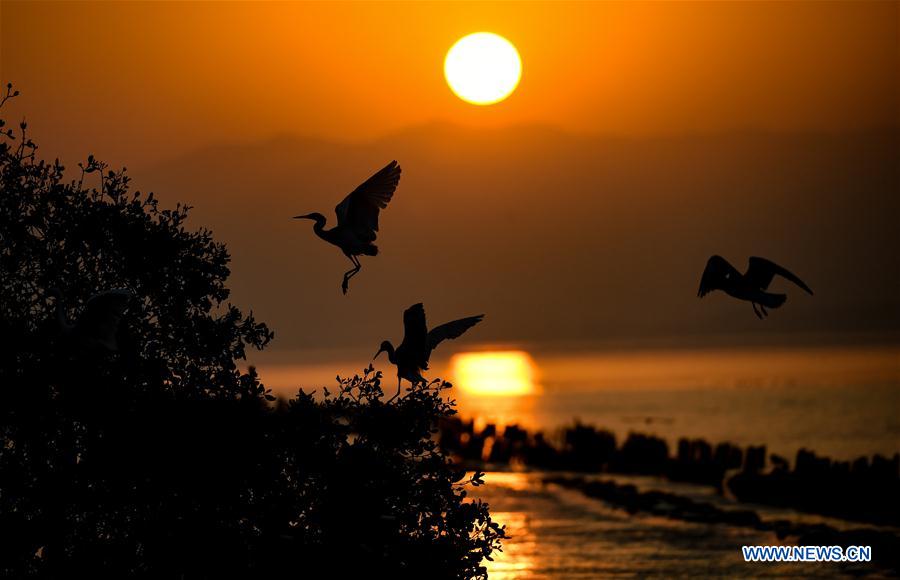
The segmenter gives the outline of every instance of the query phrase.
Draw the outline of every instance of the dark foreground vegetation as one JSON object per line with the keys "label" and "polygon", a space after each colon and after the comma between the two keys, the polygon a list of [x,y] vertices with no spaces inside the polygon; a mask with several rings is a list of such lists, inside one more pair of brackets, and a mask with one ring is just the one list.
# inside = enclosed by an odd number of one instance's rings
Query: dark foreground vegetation
{"label": "dark foreground vegetation", "polygon": [[442,422],[442,447],[471,466],[487,464],[520,464],[546,470],[653,475],[679,481],[710,485],[743,501],[786,507],[808,512],[875,524],[900,525],[900,453],[888,459],[878,454],[871,459],[863,457],[851,462],[835,461],[801,449],[792,468],[787,460],[776,455],[767,456],[766,446],[752,446],[744,449],[729,443],[711,444],[704,440],[680,439],[675,455],[671,454],[666,441],[654,436],[632,433],[619,445],[614,433],[579,424],[565,430],[558,444],[551,443],[541,432],[531,433],[514,425],[506,427],[501,434],[492,424],[478,432],[472,423],[453,417]]}
{"label": "dark foreground vegetation", "polygon": [[[189,206],[161,209],[152,194],[131,193],[126,170],[113,171],[91,156],[67,181],[61,164],[41,161],[23,123],[14,132],[4,125],[0,150],[0,532],[0,575],[7,577],[110,577],[197,578],[358,577],[465,578],[485,576],[481,562],[498,548],[504,530],[491,520],[486,504],[466,500],[465,484],[481,484],[481,474],[467,478],[432,441],[436,423],[454,413],[441,381],[419,386],[392,404],[385,403],[380,374],[369,369],[316,396],[302,392],[289,401],[275,403],[254,371],[238,367],[246,348],[264,348],[274,335],[266,326],[227,302],[228,252],[208,231],[185,229]],[[117,330],[117,348],[111,350],[67,332],[62,320],[79,320],[91,295],[114,288],[127,290],[131,297]],[[57,300],[61,300],[63,317],[56,318]]]}

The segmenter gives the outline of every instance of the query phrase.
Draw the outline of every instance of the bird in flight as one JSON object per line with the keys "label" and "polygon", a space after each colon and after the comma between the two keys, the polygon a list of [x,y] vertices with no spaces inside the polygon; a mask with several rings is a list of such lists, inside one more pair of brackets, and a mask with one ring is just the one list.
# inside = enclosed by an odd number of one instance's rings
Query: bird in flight
{"label": "bird in flight", "polygon": [[779,308],[786,300],[787,296],[766,291],[776,275],[786,278],[811,295],[813,291],[795,274],[767,259],[758,257],[750,257],[748,267],[745,273],[741,275],[727,260],[715,254],[708,261],[700,282],[698,294],[701,298],[713,290],[721,290],[733,297],[751,302],[755,314],[761,319],[769,314],[765,308]]}
{"label": "bird in flight", "polygon": [[56,316],[60,334],[65,341],[72,341],[78,346],[91,350],[104,349],[112,352],[119,351],[117,336],[121,320],[134,294],[128,289],[113,289],[93,295],[87,302],[84,310],[74,323],[70,323],[67,319],[62,302],[62,294],[58,288],[51,288],[48,293],[56,298]]}
{"label": "bird in flight", "polygon": [[379,228],[378,219],[380,210],[387,207],[398,185],[401,173],[401,169],[396,160],[391,162],[373,175],[348,195],[336,206],[337,226],[325,230],[326,219],[324,215],[316,213],[294,216],[294,219],[309,219],[315,222],[313,228],[315,235],[340,248],[353,264],[353,268],[345,273],[341,287],[344,294],[348,291],[349,280],[361,270],[358,255],[377,256],[378,249],[374,242]]}
{"label": "bird in flight", "polygon": [[423,304],[419,303],[407,309],[403,314],[404,336],[402,343],[395,349],[390,341],[383,341],[373,359],[378,357],[382,352],[386,352],[390,362],[397,366],[398,386],[397,393],[388,402],[399,396],[402,378],[414,384],[425,381],[421,374],[421,370],[427,370],[431,352],[444,340],[457,338],[483,319],[483,314],[455,320],[436,327],[428,332]]}

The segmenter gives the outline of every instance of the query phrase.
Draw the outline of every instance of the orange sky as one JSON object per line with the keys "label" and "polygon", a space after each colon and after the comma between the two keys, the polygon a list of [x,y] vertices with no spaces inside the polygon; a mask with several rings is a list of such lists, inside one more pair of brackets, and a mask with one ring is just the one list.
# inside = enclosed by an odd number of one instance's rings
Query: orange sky
{"label": "orange sky", "polygon": [[[355,142],[435,120],[478,126],[545,124],[573,132],[630,135],[712,132],[736,128],[836,130],[898,124],[898,2],[718,3],[146,3],[2,2],[2,6],[2,81],[13,80],[26,96],[13,112],[27,112],[47,154],[83,154],[86,148],[114,162],[141,163],[215,142],[252,140],[285,133]],[[491,30],[512,39],[524,59],[523,81],[514,96],[501,104],[481,109],[458,100],[444,84],[441,65],[445,52],[457,38],[477,30]]]}
{"label": "orange sky", "polygon": [[[90,152],[114,166],[128,165],[138,188],[154,190],[168,207],[180,201],[196,207],[191,224],[210,227],[231,250],[233,298],[273,325],[281,349],[358,345],[363,356],[398,327],[400,311],[421,300],[435,321],[485,311],[489,320],[471,339],[505,345],[528,341],[640,341],[716,343],[722,335],[753,343],[856,343],[865,335],[896,341],[900,327],[900,262],[896,224],[900,130],[898,2],[410,3],[58,3],[1,1],[0,82],[13,81],[23,94],[3,107],[4,119],[27,118],[43,158],[59,157],[70,168]],[[347,260],[288,216],[329,209],[365,177],[394,157],[404,166],[396,201],[382,214],[378,258],[367,261],[348,298],[337,291]],[[523,80],[509,100],[486,108],[469,105],[453,95],[441,75],[444,54],[459,37],[480,30],[496,32],[516,43],[523,61]],[[716,252],[743,268],[749,255],[764,255],[791,268],[816,289],[815,299],[793,294],[787,307],[761,325],[748,306],[719,296],[698,301],[695,288],[704,263]]]}

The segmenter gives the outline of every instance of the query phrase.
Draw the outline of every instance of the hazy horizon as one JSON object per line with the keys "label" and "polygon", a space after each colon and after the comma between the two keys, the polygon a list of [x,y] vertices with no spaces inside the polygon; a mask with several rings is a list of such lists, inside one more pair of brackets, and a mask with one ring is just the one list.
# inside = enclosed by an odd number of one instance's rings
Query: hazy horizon
{"label": "hazy horizon", "polygon": [[[421,126],[364,144],[349,145],[313,139],[283,137],[265,141],[211,147],[133,173],[139,186],[146,184],[165,202],[186,201],[196,206],[194,218],[221,236],[233,252],[235,301],[253,306],[277,331],[274,349],[365,344],[398,337],[402,309],[423,300],[431,322],[484,312],[486,323],[462,340],[466,343],[552,343],[661,344],[684,341],[697,344],[806,344],[896,342],[900,325],[896,247],[900,237],[890,225],[900,206],[889,194],[899,181],[893,165],[900,141],[893,130],[859,131],[837,135],[818,133],[773,134],[753,131],[703,136],[623,139],[581,136],[534,126],[483,131],[441,123]],[[332,209],[343,194],[392,157],[399,160],[405,171],[393,203],[382,213],[379,257],[363,259],[363,269],[346,297],[332,290],[346,266],[340,253],[316,242],[308,223],[289,219],[300,212],[320,211],[333,220]],[[750,308],[717,294],[698,301],[695,291],[706,260],[713,253],[722,254],[742,270],[749,255],[765,255],[793,269],[811,284],[818,294],[812,298],[777,282],[789,295],[788,303],[765,322],[755,319]],[[676,291],[660,293],[651,287],[657,274],[669,278]],[[432,219],[457,225],[453,236],[433,233]],[[301,296],[321,295],[314,310],[304,307]],[[555,283],[571,303],[562,306],[552,288]],[[409,279],[407,265],[414,264],[421,275]],[[414,242],[429,235],[428,252]],[[467,209],[472,202],[481,205],[477,216]],[[643,168],[664,168],[665,178]],[[576,270],[586,269],[581,286]],[[451,266],[455,276],[440,275]],[[263,299],[256,286],[268,288]]]}

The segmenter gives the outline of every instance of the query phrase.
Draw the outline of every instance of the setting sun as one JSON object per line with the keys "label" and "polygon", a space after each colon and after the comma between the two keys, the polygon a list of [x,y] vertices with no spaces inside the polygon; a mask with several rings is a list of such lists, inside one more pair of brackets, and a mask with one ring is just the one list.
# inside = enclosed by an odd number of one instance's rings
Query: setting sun
{"label": "setting sun", "polygon": [[506,99],[516,88],[521,77],[522,64],[518,52],[513,44],[501,36],[487,32],[480,32],[464,36],[450,48],[445,59],[444,70],[448,84],[455,94],[465,101],[479,105],[489,105]]}
{"label": "setting sun", "polygon": [[525,395],[534,394],[536,390],[536,374],[534,362],[527,353],[520,351],[506,351],[502,352],[483,352],[458,354],[453,356],[450,362],[452,375],[455,383],[468,393],[479,395]]}

